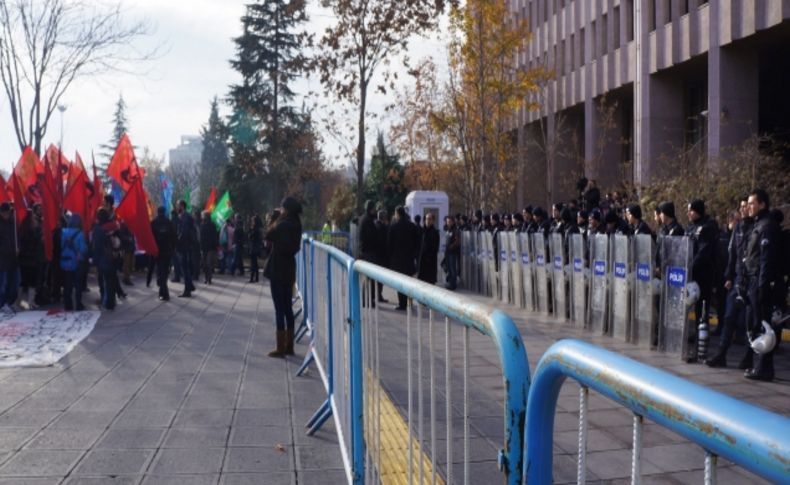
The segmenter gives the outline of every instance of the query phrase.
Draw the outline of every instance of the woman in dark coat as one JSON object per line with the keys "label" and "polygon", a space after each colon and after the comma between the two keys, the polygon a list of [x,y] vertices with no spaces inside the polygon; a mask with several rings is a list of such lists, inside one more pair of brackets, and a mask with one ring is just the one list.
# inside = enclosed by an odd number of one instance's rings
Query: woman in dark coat
{"label": "woman in dark coat", "polygon": [[271,253],[264,271],[264,276],[270,280],[272,298],[275,306],[277,347],[267,355],[271,357],[281,357],[294,354],[293,343],[295,320],[292,305],[292,293],[296,278],[296,255],[299,251],[301,242],[302,227],[300,217],[302,210],[301,204],[292,197],[286,197],[282,202],[281,216],[267,229],[265,239],[271,242]]}
{"label": "woman in dark coat", "polygon": [[437,264],[440,239],[439,232],[435,227],[434,214],[428,213],[425,217],[425,227],[422,233],[422,240],[420,246],[418,261],[418,279],[430,284],[435,284],[437,280]]}

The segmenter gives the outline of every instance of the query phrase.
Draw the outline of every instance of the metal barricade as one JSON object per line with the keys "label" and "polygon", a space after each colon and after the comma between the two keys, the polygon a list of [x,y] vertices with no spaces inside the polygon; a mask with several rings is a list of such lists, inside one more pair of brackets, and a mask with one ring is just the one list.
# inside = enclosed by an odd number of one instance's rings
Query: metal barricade
{"label": "metal barricade", "polygon": [[691,272],[692,246],[689,237],[666,236],[662,240],[661,246],[662,250],[661,260],[662,264],[661,272],[662,276],[661,293],[661,313],[658,334],[660,348],[669,353],[681,356],[687,356],[689,348],[689,330],[686,284],[691,280]]}
{"label": "metal barricade", "polygon": [[508,303],[510,300],[510,240],[508,236],[509,232],[500,231],[497,238],[499,249],[498,253],[499,259],[498,275],[499,283],[499,298],[502,303]]}
{"label": "metal barricade", "polygon": [[524,307],[522,267],[520,261],[520,257],[521,251],[519,247],[519,233],[513,231],[508,233],[510,250],[511,293],[512,294],[511,303],[520,307]]}
{"label": "metal barricade", "polygon": [[630,241],[628,236],[618,234],[610,238],[611,249],[610,254],[612,259],[611,270],[611,279],[610,304],[610,334],[615,338],[624,342],[629,341],[631,334],[631,321],[629,284],[630,276]]}
{"label": "metal barricade", "polygon": [[549,269],[546,265],[546,245],[543,233],[536,233],[532,235],[532,245],[534,257],[534,269],[535,275],[534,282],[536,287],[535,292],[537,304],[537,311],[542,314],[547,315],[549,312],[548,289],[549,282],[547,274]]}
{"label": "metal barricade", "polygon": [[641,483],[642,467],[642,440],[644,421],[649,420],[700,446],[704,451],[704,484],[716,484],[718,458],[722,457],[767,480],[777,483],[788,483],[790,474],[788,459],[790,455],[790,420],[784,417],[596,346],[576,340],[565,340],[555,344],[547,350],[537,365],[529,394],[526,439],[525,481],[531,485],[551,484],[553,480],[553,438],[555,410],[562,383],[568,377],[580,383],[580,394],[577,483],[585,484],[587,477],[587,433],[588,398],[590,388],[633,412],[633,443],[630,467],[632,483]]}
{"label": "metal barricade", "polygon": [[652,236],[645,234],[635,235],[633,242],[633,248],[635,272],[635,279],[633,288],[632,311],[632,330],[631,341],[643,348],[653,347],[657,335],[656,320],[656,301],[653,281],[654,267],[654,246]]}
{"label": "metal barricade", "polygon": [[561,321],[565,321],[568,317],[567,308],[565,266],[566,268],[566,257],[564,249],[564,242],[563,235],[558,233],[552,233],[550,236],[550,252],[552,264],[552,287],[553,305],[552,305],[554,316]]}
{"label": "metal barricade", "polygon": [[[529,383],[529,369],[521,336],[511,319],[500,311],[475,303],[462,296],[363,261],[356,261],[353,268],[360,278],[359,289],[371,292],[376,281],[409,297],[408,311],[400,318],[394,318],[376,308],[362,308],[361,321],[352,320],[352,325],[361,324],[364,402],[363,408],[365,463],[365,483],[436,483],[439,475],[444,483],[471,483],[470,464],[473,458],[470,447],[470,333],[477,332],[490,338],[498,350],[504,383],[504,446],[500,454],[505,484],[521,484],[523,469],[523,427]],[[394,431],[385,428],[393,418],[394,413],[405,417],[403,442],[396,450],[383,450],[381,436]],[[387,392],[389,386],[398,386],[401,407],[400,414]],[[403,340],[405,351],[399,351],[401,367],[394,362],[392,348]],[[458,447],[463,448],[463,458],[456,470],[452,451]],[[452,354],[459,340],[453,334],[462,337],[462,362]],[[463,434],[458,441],[454,433],[459,420]],[[386,369],[382,364],[382,354],[387,358]],[[444,449],[439,449],[438,440],[444,440]],[[438,368],[443,368],[444,376],[438,375]],[[440,462],[444,464],[443,471],[436,466]],[[463,406],[459,414],[454,406]],[[442,425],[439,416],[447,416]]]}
{"label": "metal barricade", "polygon": [[351,351],[354,333],[358,333],[358,328],[347,325],[354,303],[350,297],[352,280],[351,275],[353,259],[342,251],[329,245],[310,240],[303,248],[303,255],[309,254],[309,260],[304,269],[306,278],[304,292],[308,293],[311,342],[307,357],[296,375],[301,374],[310,364],[314,364],[325,386],[327,397],[306,424],[309,434],[315,433],[329,418],[333,417],[341,450],[341,454],[350,484],[356,471],[362,466],[362,456],[354,453],[360,445],[353,434],[362,425],[355,423],[353,417],[358,415],[358,408],[362,393],[355,389],[354,368]]}
{"label": "metal barricade", "polygon": [[571,319],[576,327],[581,328],[585,326],[586,318],[587,282],[588,269],[585,258],[585,244],[583,234],[571,234],[569,241],[569,252],[570,264],[572,268],[570,290],[570,313]]}
{"label": "metal barricade", "polygon": [[520,259],[521,263],[521,271],[523,278],[524,307],[531,312],[536,312],[534,291],[533,266],[531,259],[531,239],[528,233],[519,233],[519,238],[521,255]]}
{"label": "metal barricade", "polygon": [[602,334],[607,332],[608,284],[609,259],[608,236],[601,234],[596,234],[590,238],[590,264],[591,268],[590,289],[590,293],[588,311],[588,322],[587,327],[597,334]]}

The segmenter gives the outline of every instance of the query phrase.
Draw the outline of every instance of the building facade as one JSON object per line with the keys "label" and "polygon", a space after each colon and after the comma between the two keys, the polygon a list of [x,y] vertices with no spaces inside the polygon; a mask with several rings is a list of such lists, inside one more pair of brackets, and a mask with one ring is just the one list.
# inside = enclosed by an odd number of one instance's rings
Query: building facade
{"label": "building facade", "polygon": [[662,158],[682,150],[697,149],[711,161],[716,160],[728,146],[735,146],[757,133],[770,133],[790,140],[790,91],[784,87],[790,76],[790,0],[509,0],[510,12],[517,18],[527,19],[533,34],[516,54],[520,68],[547,68],[553,75],[535,97],[541,108],[537,111],[522,110],[514,122],[523,159],[520,196],[530,203],[565,199],[574,194],[576,180],[582,175],[598,181],[600,187],[611,187],[625,180],[643,186],[662,175]]}
{"label": "building facade", "polygon": [[175,148],[169,150],[169,164],[190,164],[199,165],[201,159],[203,146],[202,141],[202,137],[191,135],[181,135],[181,144]]}

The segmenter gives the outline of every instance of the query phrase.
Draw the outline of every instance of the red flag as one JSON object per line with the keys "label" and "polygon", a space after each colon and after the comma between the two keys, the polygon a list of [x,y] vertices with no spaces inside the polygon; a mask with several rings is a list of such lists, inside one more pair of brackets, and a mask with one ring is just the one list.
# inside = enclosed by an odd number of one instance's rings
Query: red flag
{"label": "red flag", "polygon": [[132,145],[127,134],[124,133],[107,168],[107,175],[116,181],[127,193],[136,179],[142,179],[142,173],[138,165],[134,154]]}
{"label": "red flag", "polygon": [[26,146],[20,158],[15,167],[14,172],[20,185],[20,191],[24,194],[31,185],[35,185],[38,180],[38,174],[44,174],[43,165],[37,155],[30,146]]}
{"label": "red flag", "polygon": [[91,228],[92,224],[91,203],[91,196],[94,190],[94,186],[88,178],[86,173],[83,170],[71,186],[64,199],[64,209],[71,211],[72,213],[79,214],[83,222],[83,228],[87,233]]}
{"label": "red flag", "polygon": [[0,203],[7,202],[11,201],[11,198],[8,196],[6,183],[4,178],[0,175]]}
{"label": "red flag", "polygon": [[154,256],[158,255],[158,248],[152,233],[150,220],[148,217],[147,202],[147,198],[142,186],[142,180],[137,179],[132,185],[122,201],[117,207],[115,211],[117,217],[124,221],[136,239],[137,245],[147,253]]}
{"label": "red flag", "polygon": [[212,187],[207,201],[205,206],[204,211],[212,212],[214,209],[216,205],[217,200],[217,191],[216,187]]}
{"label": "red flag", "polygon": [[[65,156],[58,147],[52,144],[48,148],[45,157],[49,168],[56,180],[65,180],[68,175],[68,170],[71,163]],[[60,177],[57,177],[59,173]]]}
{"label": "red flag", "polygon": [[78,152],[76,152],[75,158],[74,162],[70,163],[67,177],[66,192],[68,192],[72,186],[75,181],[79,178],[81,174],[85,174],[87,179],[87,174],[84,166],[80,156]]}
{"label": "red flag", "polygon": [[45,171],[43,183],[39,185],[42,201],[43,219],[42,224],[45,252],[45,257],[47,261],[52,261],[53,255],[53,237],[60,215],[60,205],[58,201],[56,183],[48,167]]}
{"label": "red flag", "polygon": [[14,198],[14,209],[16,214],[17,224],[18,226],[21,225],[27,215],[28,210],[25,204],[24,196],[21,188],[21,184],[16,174],[12,174],[13,184]]}

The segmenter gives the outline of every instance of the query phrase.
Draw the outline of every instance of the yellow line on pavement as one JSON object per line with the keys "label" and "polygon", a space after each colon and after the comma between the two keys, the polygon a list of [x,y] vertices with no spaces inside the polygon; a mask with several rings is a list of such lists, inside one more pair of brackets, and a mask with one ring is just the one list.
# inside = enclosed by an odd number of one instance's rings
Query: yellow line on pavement
{"label": "yellow line on pavement", "polygon": [[[408,483],[409,458],[408,453],[409,444],[411,440],[413,483],[420,484],[419,475],[420,460],[422,456],[423,484],[432,484],[433,463],[430,458],[422,449],[416,438],[416,429],[413,428],[413,434],[410,441],[406,422],[399,412],[378,380],[369,373],[367,380],[367,393],[365,397],[367,405],[366,436],[366,445],[371,456],[371,460],[379,470],[382,484],[404,485]],[[380,409],[381,413],[378,427],[375,420],[377,408],[376,402],[377,396],[380,400]],[[375,435],[377,427],[380,433],[380,455]],[[437,473],[436,484],[445,485],[444,480]],[[427,422],[425,428],[429,428]]]}

